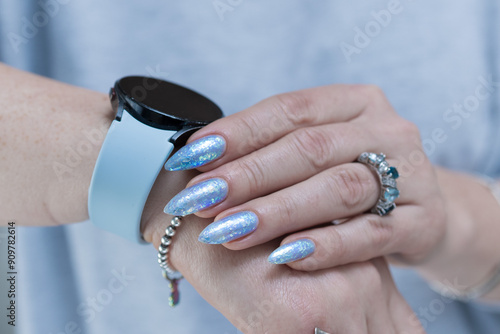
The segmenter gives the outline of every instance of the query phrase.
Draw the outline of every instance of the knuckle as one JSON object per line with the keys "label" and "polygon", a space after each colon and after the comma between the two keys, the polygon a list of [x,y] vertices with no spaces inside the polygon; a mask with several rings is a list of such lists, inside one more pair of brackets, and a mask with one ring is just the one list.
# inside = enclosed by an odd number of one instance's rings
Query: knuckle
{"label": "knuckle", "polygon": [[399,122],[398,127],[399,131],[407,137],[411,138],[413,140],[416,138],[420,139],[420,131],[417,125],[410,121],[403,119],[402,118]]}
{"label": "knuckle", "polygon": [[280,94],[270,98],[271,100],[272,109],[286,121],[296,127],[298,127],[313,123],[315,119],[314,115],[310,112],[312,103],[313,103],[309,96],[305,92],[296,92]]}
{"label": "knuckle", "polygon": [[376,215],[366,215],[366,225],[368,229],[369,236],[371,240],[371,246],[374,252],[378,254],[384,254],[384,250],[388,248],[393,240],[394,230],[393,224],[388,224],[382,219]]}
{"label": "knuckle", "polygon": [[386,112],[395,113],[386,97],[384,92],[379,86],[373,85],[357,85],[353,88],[355,93],[363,99],[366,111],[370,111],[380,113],[381,111]]}
{"label": "knuckle", "polygon": [[349,168],[343,167],[335,170],[331,177],[334,193],[337,198],[334,199],[345,209],[350,212],[353,210],[366,205],[366,201],[370,196],[369,191],[374,192],[374,181],[372,176],[367,173],[369,171],[362,172],[358,166],[353,166]]}
{"label": "knuckle", "polygon": [[383,91],[379,86],[370,84],[366,84],[362,85],[353,85],[353,89],[355,93],[365,97],[368,101],[374,100],[378,100],[382,98],[385,99],[385,95]]}
{"label": "knuckle", "polygon": [[[276,198],[275,199],[275,207],[277,208],[278,218],[279,216],[281,222],[290,223],[294,221],[294,218],[296,210],[297,205],[296,204],[291,197],[280,196]],[[281,226],[277,227],[280,228],[284,228]]]}
{"label": "knuckle", "polygon": [[384,96],[385,96],[383,91],[379,86],[372,84],[368,84],[363,87],[366,94],[367,95],[373,98],[378,98]]}
{"label": "knuckle", "polygon": [[312,256],[308,258],[307,262],[300,261],[289,264],[289,266],[295,269],[307,271],[314,271],[322,269],[329,268],[348,263],[351,259],[348,247],[344,238],[334,226],[329,226],[322,231],[320,241],[315,243],[316,248]]}
{"label": "knuckle", "polygon": [[[406,158],[420,165],[427,162],[426,155],[422,144],[422,140],[419,128],[413,123],[405,119],[401,119],[395,124],[393,132],[393,136],[396,136],[400,139],[394,144],[402,151],[406,151]],[[419,168],[419,172],[422,170]]]}
{"label": "knuckle", "polygon": [[331,233],[328,234],[327,239],[328,239],[327,244],[329,249],[325,253],[324,257],[331,261],[335,261],[336,264],[345,264],[349,260],[347,257],[348,253],[348,249],[345,240],[335,227],[331,227]]}
{"label": "knuckle", "polygon": [[310,165],[317,171],[322,170],[328,166],[331,160],[333,148],[333,141],[325,132],[315,128],[304,128],[294,132],[294,142],[297,150]]}
{"label": "knuckle", "polygon": [[[369,261],[364,262],[360,265],[360,269],[364,271],[365,276],[370,278],[369,280],[372,287],[383,287],[385,284],[381,272],[374,263],[374,259]],[[380,289],[372,289],[372,291],[375,291],[380,292]]]}
{"label": "knuckle", "polygon": [[260,193],[262,189],[266,187],[267,183],[267,174],[261,161],[253,159],[240,159],[235,161],[237,166],[228,168],[232,175],[236,171],[241,171],[236,173],[238,175],[234,178],[239,179],[244,178],[247,184],[247,189],[250,194],[255,194]]}
{"label": "knuckle", "polygon": [[244,136],[249,139],[242,142],[241,147],[238,147],[238,152],[245,153],[249,151],[249,149],[253,149],[258,147],[262,139],[261,132],[264,131],[258,119],[252,113],[248,113],[243,117],[238,118],[238,122],[235,122],[236,126],[236,132],[246,135]]}

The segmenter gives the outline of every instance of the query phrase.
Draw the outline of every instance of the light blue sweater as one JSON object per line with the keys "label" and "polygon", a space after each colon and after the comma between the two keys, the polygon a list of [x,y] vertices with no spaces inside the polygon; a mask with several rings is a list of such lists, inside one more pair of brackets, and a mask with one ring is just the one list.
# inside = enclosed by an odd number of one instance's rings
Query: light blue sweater
{"label": "light blue sweater", "polygon": [[[186,85],[212,98],[229,115],[273,94],[331,83],[372,83],[382,87],[397,111],[420,127],[426,150],[433,162],[455,169],[500,176],[500,8],[497,0],[438,0],[434,1],[386,0],[360,1],[238,0],[190,1],[116,0],[5,0],[0,5],[0,61],[73,84],[106,92],[115,79],[128,74],[156,75]],[[156,262],[155,250],[151,247],[137,246],[95,228],[87,222],[66,227],[19,229],[20,292],[19,333],[202,333],[233,334],[237,330],[202,299],[186,281],[181,284],[182,303],[172,311],[165,301],[168,292]],[[500,311],[445,300],[428,289],[426,283],[411,271],[395,270],[397,284],[430,334],[500,333]]]}

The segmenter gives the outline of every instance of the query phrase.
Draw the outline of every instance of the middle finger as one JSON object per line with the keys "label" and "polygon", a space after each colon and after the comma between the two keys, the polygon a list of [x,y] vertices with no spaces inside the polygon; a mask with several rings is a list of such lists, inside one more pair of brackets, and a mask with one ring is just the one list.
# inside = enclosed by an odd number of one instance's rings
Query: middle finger
{"label": "middle finger", "polygon": [[[377,201],[380,193],[380,187],[379,180],[369,168],[359,163],[350,163],[334,167],[320,173],[304,181],[266,196],[255,199],[237,207],[232,208],[222,213],[216,217],[216,221],[204,230],[200,236],[200,241],[211,243],[225,243],[227,248],[236,249],[244,249],[268,241],[288,233],[308,228],[323,223],[338,219],[355,216],[372,208]],[[247,234],[245,238],[234,240]],[[405,183],[404,188],[412,185]],[[248,214],[249,211],[256,215]]]}
{"label": "middle finger", "polygon": [[[303,181],[331,167],[354,161],[359,153],[365,150],[371,150],[374,144],[373,135],[367,131],[363,125],[352,123],[339,123],[306,128],[295,131],[276,142],[251,154],[226,164],[212,171],[199,175],[189,182],[188,187],[206,180],[219,178],[226,181],[229,189],[228,194],[222,203],[197,213],[201,217],[214,217],[222,211]],[[378,141],[377,146],[387,146]]]}

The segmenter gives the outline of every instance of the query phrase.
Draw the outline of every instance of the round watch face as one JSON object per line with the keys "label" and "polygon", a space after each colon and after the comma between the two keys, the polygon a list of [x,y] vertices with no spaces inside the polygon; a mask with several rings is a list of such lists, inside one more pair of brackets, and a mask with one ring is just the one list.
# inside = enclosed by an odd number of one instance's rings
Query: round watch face
{"label": "round watch face", "polygon": [[179,130],[188,126],[200,126],[205,125],[223,116],[222,112],[218,106],[210,100],[202,95],[182,86],[159,79],[147,77],[133,76],[125,77],[117,81],[110,94],[112,103],[118,110],[118,105],[122,105],[133,116],[140,121],[156,128],[169,129],[175,129]]}

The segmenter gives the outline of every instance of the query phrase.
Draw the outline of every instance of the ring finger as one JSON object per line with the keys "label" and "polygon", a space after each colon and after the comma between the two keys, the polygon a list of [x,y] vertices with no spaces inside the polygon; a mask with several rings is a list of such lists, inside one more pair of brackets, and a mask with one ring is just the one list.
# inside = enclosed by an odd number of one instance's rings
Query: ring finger
{"label": "ring finger", "polygon": [[[380,185],[378,179],[368,167],[358,163],[350,163],[331,168],[304,181],[266,196],[255,199],[221,213],[212,224],[204,230],[200,236],[200,240],[209,243],[224,243],[229,249],[244,249],[268,241],[288,233],[301,230],[336,219],[351,217],[366,211],[373,207],[378,200]],[[406,189],[412,185],[409,183],[404,185],[403,193],[412,193]],[[404,196],[401,201],[405,201]]]}
{"label": "ring finger", "polygon": [[[286,263],[295,270],[313,271],[355,262],[365,261],[373,258],[398,252],[404,247],[406,252],[410,253],[417,250],[412,242],[412,231],[418,229],[417,225],[425,219],[425,213],[421,207],[414,205],[401,205],[390,215],[383,217],[371,214],[364,214],[351,219],[340,225],[330,225],[300,232],[290,235],[281,241],[281,245],[292,245],[298,240],[310,240],[314,245],[314,250],[306,257],[294,262]],[[432,239],[433,229],[420,232],[428,235],[428,239]]]}

